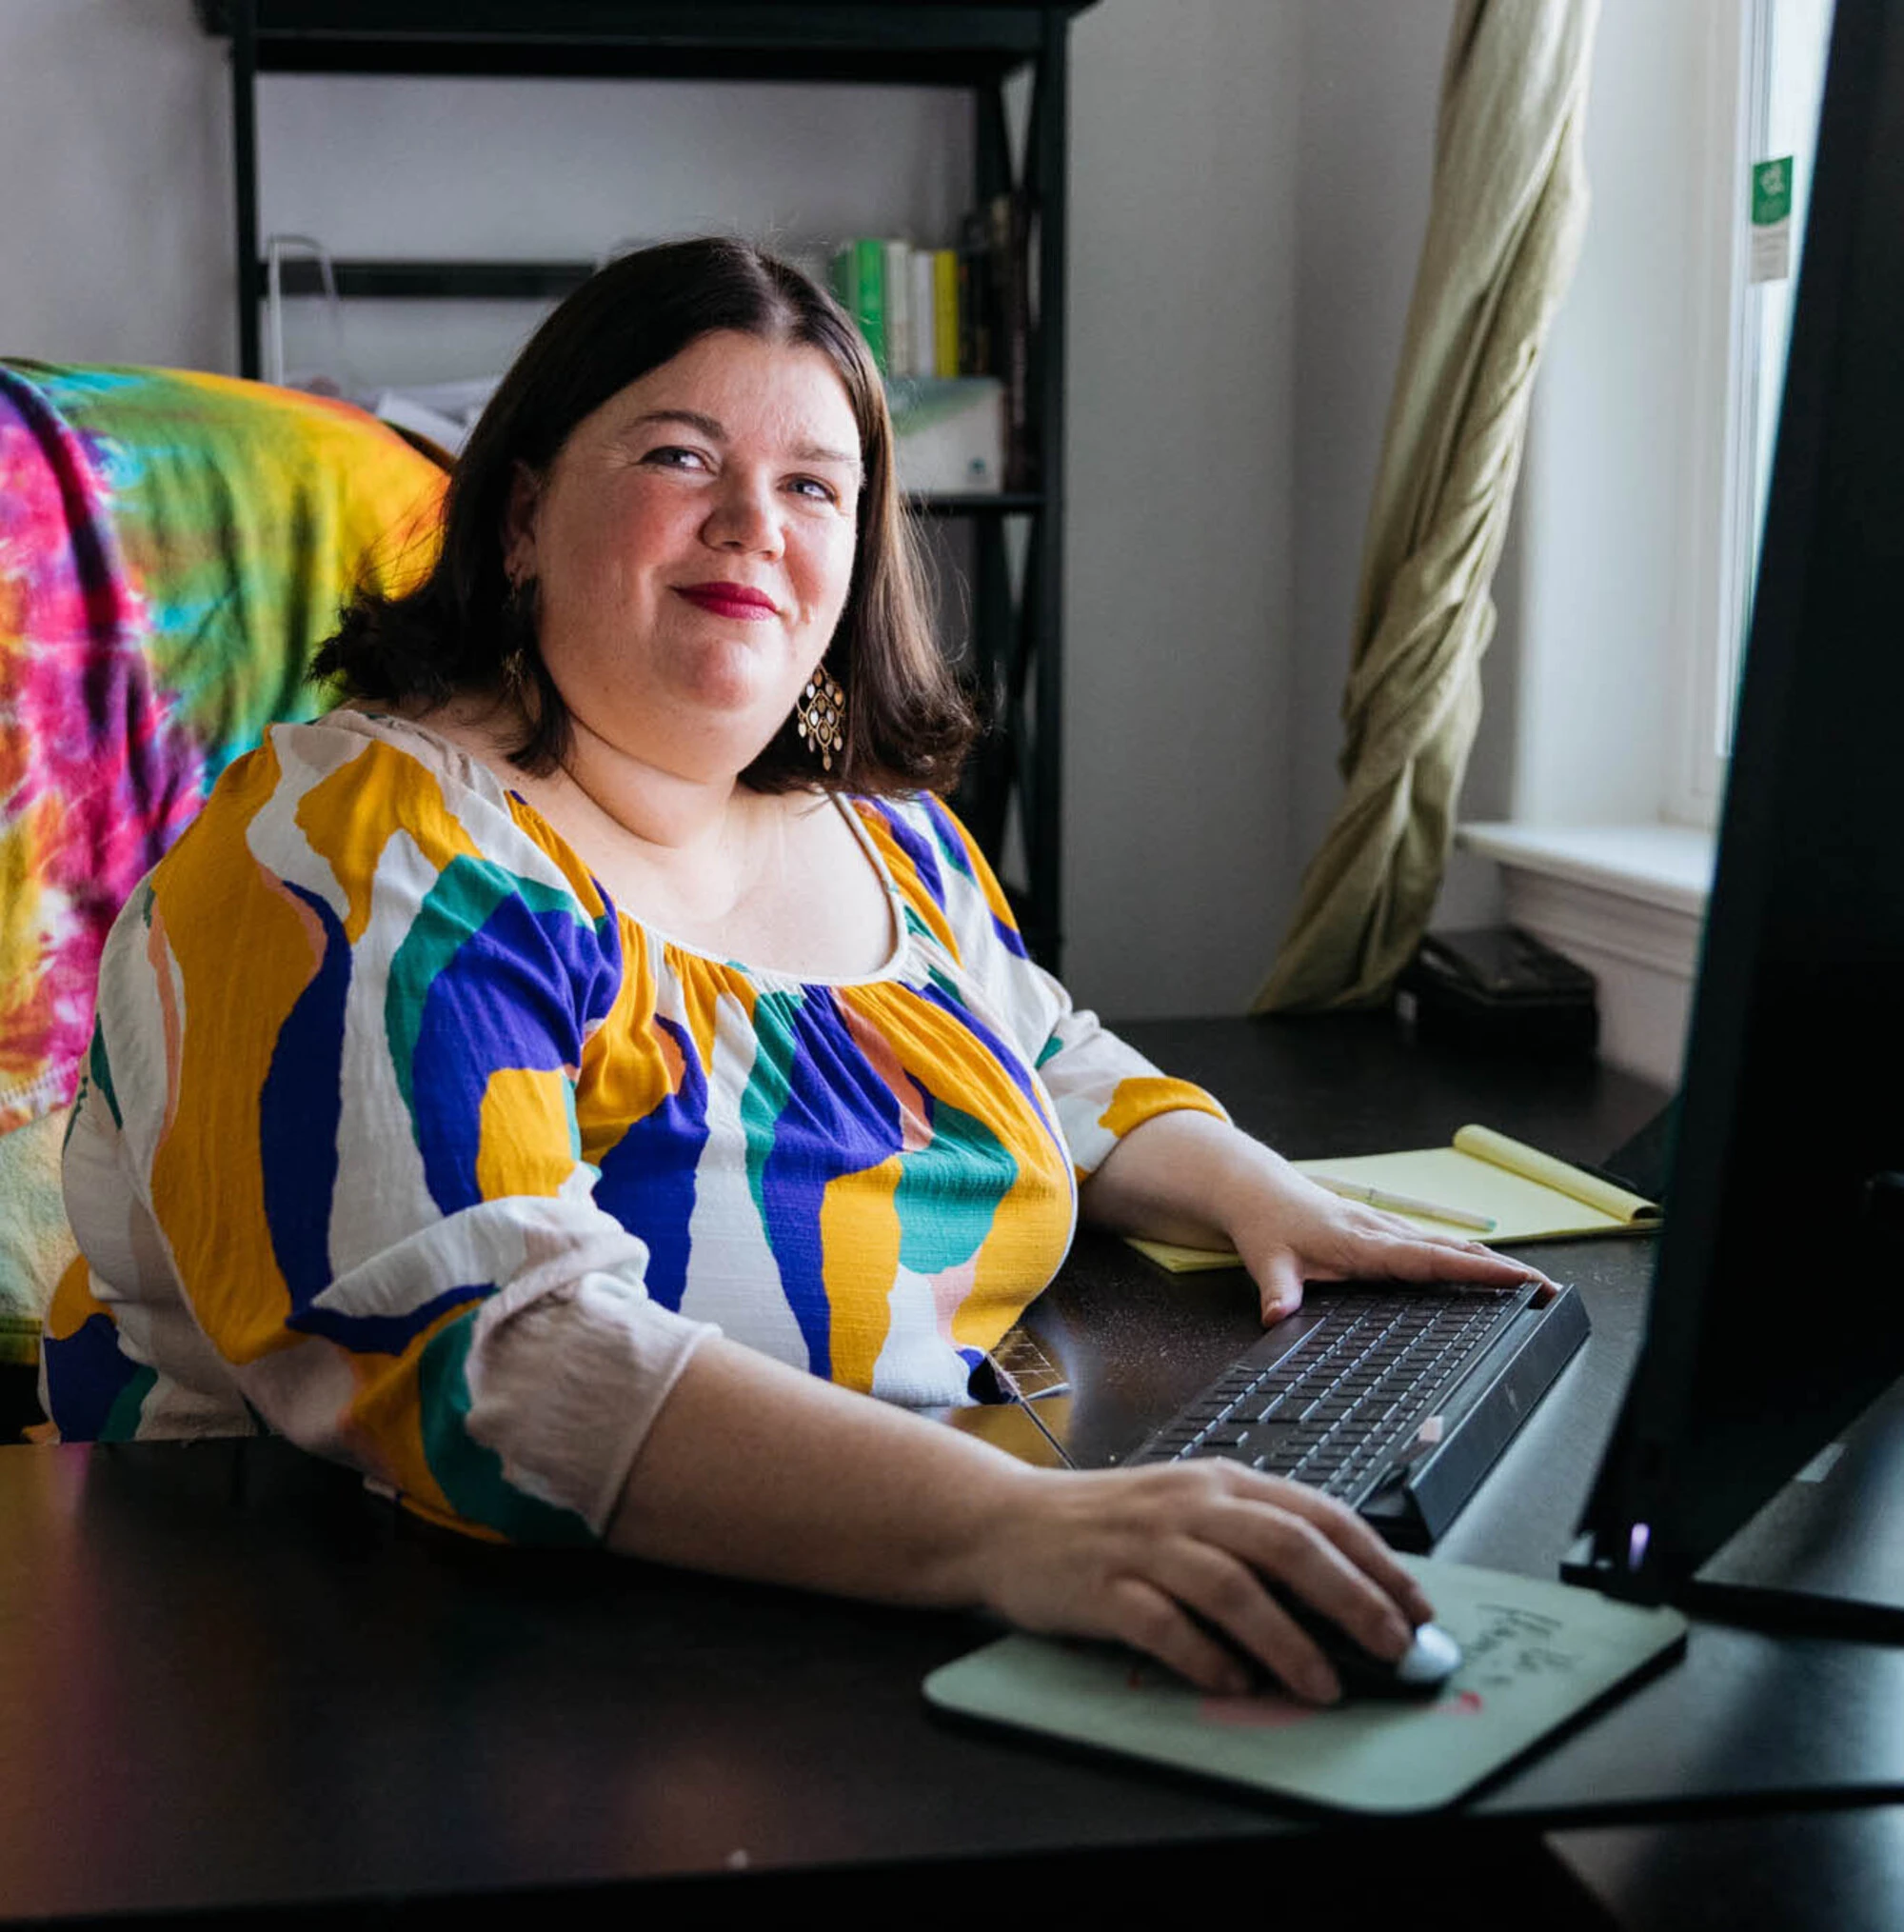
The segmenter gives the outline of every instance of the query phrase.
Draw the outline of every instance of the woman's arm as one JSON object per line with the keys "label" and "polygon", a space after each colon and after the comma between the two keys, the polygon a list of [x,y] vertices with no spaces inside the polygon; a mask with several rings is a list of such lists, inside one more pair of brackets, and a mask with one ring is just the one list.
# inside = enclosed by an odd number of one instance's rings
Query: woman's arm
{"label": "woman's arm", "polygon": [[1248,1675],[1216,1630],[1302,1696],[1328,1702],[1340,1688],[1323,1655],[1269,1595],[1271,1582],[1287,1585],[1378,1656],[1396,1658],[1431,1607],[1415,1583],[1357,1516],[1317,1492],[1235,1465],[1205,1462],[1096,1474],[1031,1468],[976,1439],[803,1373],[725,1340],[706,1340],[687,1363],[634,1462],[607,1536],[616,1550],[675,1564],[893,1603],[988,1609],[1027,1629],[1118,1639],[1154,1656],[1209,1691],[1241,1690]]}
{"label": "woman's arm", "polygon": [[970,835],[937,802],[923,802],[914,835],[922,846],[934,840],[948,863],[934,873],[935,894],[963,966],[979,983],[1051,1096],[1080,1179],[1081,1215],[1106,1228],[1195,1245],[1237,1248],[1259,1288],[1265,1323],[1279,1320],[1299,1307],[1304,1279],[1367,1278],[1509,1285],[1544,1276],[1470,1241],[1425,1233],[1405,1220],[1339,1199],[1306,1180],[1272,1150],[1233,1127],[1216,1098],[1164,1074],[1086,1011],[1076,1008],[1062,984],[1029,961],[1010,921],[1005,896]]}
{"label": "woman's arm", "polygon": [[1271,1149],[1212,1115],[1178,1110],[1149,1118],[1125,1133],[1081,1188],[1081,1213],[1104,1228],[1193,1245],[1235,1247],[1259,1287],[1264,1323],[1279,1321],[1300,1307],[1303,1280],[1364,1278],[1508,1285],[1541,1277],[1537,1270],[1461,1237],[1428,1234],[1406,1220],[1339,1198],[1313,1184]]}
{"label": "woman's arm", "polygon": [[[101,1186],[81,1233],[101,1302],[160,1304],[202,1344],[197,1357],[145,1348],[155,1324],[139,1319],[132,1351],[190,1389],[210,1389],[312,1452],[347,1462],[426,1517],[521,1542],[580,1542],[602,1536],[644,1432],[705,1330],[647,1293],[648,1245],[594,1201],[595,1172],[579,1143],[574,1088],[617,1032],[608,1020],[643,990],[593,880],[539,843],[498,785],[476,785],[441,747],[392,745],[392,729],[347,717],[312,727],[275,727],[258,750],[237,763],[114,931],[100,980],[98,1080],[109,1102],[84,1145]],[[631,1115],[669,1092],[661,1055],[630,1048],[614,1071]]]}

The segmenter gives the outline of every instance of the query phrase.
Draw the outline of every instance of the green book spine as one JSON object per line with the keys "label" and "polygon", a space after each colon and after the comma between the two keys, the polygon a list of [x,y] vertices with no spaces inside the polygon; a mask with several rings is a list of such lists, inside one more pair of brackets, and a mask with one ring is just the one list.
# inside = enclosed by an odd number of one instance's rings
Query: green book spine
{"label": "green book spine", "polygon": [[857,318],[858,309],[857,268],[857,251],[854,243],[847,242],[840,245],[834,249],[829,261],[829,280],[831,290],[848,315]]}
{"label": "green book spine", "polygon": [[885,295],[886,248],[883,238],[862,238],[855,243],[856,279],[854,316],[883,374],[888,370],[889,361],[885,325],[887,309]]}

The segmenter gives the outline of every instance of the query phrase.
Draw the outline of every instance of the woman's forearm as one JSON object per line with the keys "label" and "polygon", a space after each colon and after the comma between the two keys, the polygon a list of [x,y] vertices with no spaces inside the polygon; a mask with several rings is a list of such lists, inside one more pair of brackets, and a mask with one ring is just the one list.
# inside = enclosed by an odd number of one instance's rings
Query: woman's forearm
{"label": "woman's forearm", "polygon": [[702,1343],[679,1376],[629,1473],[608,1532],[611,1548],[649,1560],[890,1603],[989,1609],[1028,1629],[1117,1639],[1149,1652],[1209,1690],[1240,1690],[1249,1680],[1238,1653],[1246,1653],[1305,1696],[1328,1700],[1339,1688],[1322,1654],[1269,1594],[1278,1583],[1340,1623],[1376,1655],[1398,1656],[1430,1604],[1368,1527],[1328,1498],[1248,1469],[1212,1463],[1090,1473],[1032,1468],[964,1434],[801,1373],[718,1338]]}
{"label": "woman's forearm", "polygon": [[975,1607],[988,1601],[980,1554],[984,1533],[1036,1472],[982,1441],[793,1369],[735,1343],[710,1338],[694,1352],[654,1422],[627,1479],[607,1536],[612,1548],[669,1564],[890,1602]]}
{"label": "woman's forearm", "polygon": [[1220,1246],[1235,1239],[1237,1223],[1266,1186],[1295,1176],[1281,1156],[1213,1115],[1186,1109],[1157,1115],[1137,1126],[1119,1143],[1081,1188],[1081,1214],[1091,1223],[1111,1230],[1200,1246]]}

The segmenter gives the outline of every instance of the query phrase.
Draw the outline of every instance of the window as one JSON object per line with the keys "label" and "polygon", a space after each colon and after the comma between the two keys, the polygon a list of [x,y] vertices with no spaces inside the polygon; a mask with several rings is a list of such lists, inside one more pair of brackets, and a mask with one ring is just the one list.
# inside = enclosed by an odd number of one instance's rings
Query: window
{"label": "window", "polygon": [[[1504,567],[1502,638],[1465,801],[1466,850],[1497,861],[1498,877],[1474,883],[1467,918],[1505,916],[1590,966],[1601,982],[1602,1056],[1669,1085],[1677,1077],[1712,862],[1792,315],[1792,275],[1776,275],[1775,236],[1760,235],[1760,279],[1753,280],[1755,165],[1789,159],[1784,241],[1796,270],[1815,146],[1832,0],[1606,0],[1600,10],[1583,137],[1591,208],[1577,270],[1543,354]],[[1485,908],[1480,884],[1497,885],[1499,913]]]}
{"label": "window", "polygon": [[1751,0],[1739,10],[1735,68],[1738,89],[1732,166],[1719,170],[1732,198],[1723,226],[1726,245],[1724,296],[1727,340],[1718,582],[1691,655],[1690,727],[1678,815],[1712,823],[1723,786],[1770,481],[1815,147],[1816,129],[1833,10],[1832,0]]}

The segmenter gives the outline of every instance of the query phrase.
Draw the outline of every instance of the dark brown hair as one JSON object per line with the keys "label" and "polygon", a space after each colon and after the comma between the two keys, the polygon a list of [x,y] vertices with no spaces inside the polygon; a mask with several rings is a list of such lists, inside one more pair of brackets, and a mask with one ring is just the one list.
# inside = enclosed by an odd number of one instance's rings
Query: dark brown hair
{"label": "dark brown hair", "polygon": [[[920,556],[895,483],[892,430],[881,379],[864,342],[834,299],[793,267],[738,240],[704,238],[663,245],[620,258],[594,275],[546,318],[498,388],[455,467],[446,498],[441,553],[426,580],[401,596],[360,592],[314,661],[312,676],[334,682],[342,697],[435,707],[461,694],[503,689],[506,660],[525,640],[523,623],[509,614],[503,527],[518,465],[544,475],[576,425],[622,389],[713,331],[729,330],[823,351],[839,373],[857,421],[863,469],[853,575],[842,617],[823,662],[847,690],[844,747],[824,773],[788,721],[740,777],[758,792],[821,788],[880,794],[950,787],[974,732],[973,717],[931,635]],[[544,774],[563,763],[573,736],[569,713],[537,651],[527,651],[526,730],[508,754],[522,769]]]}

